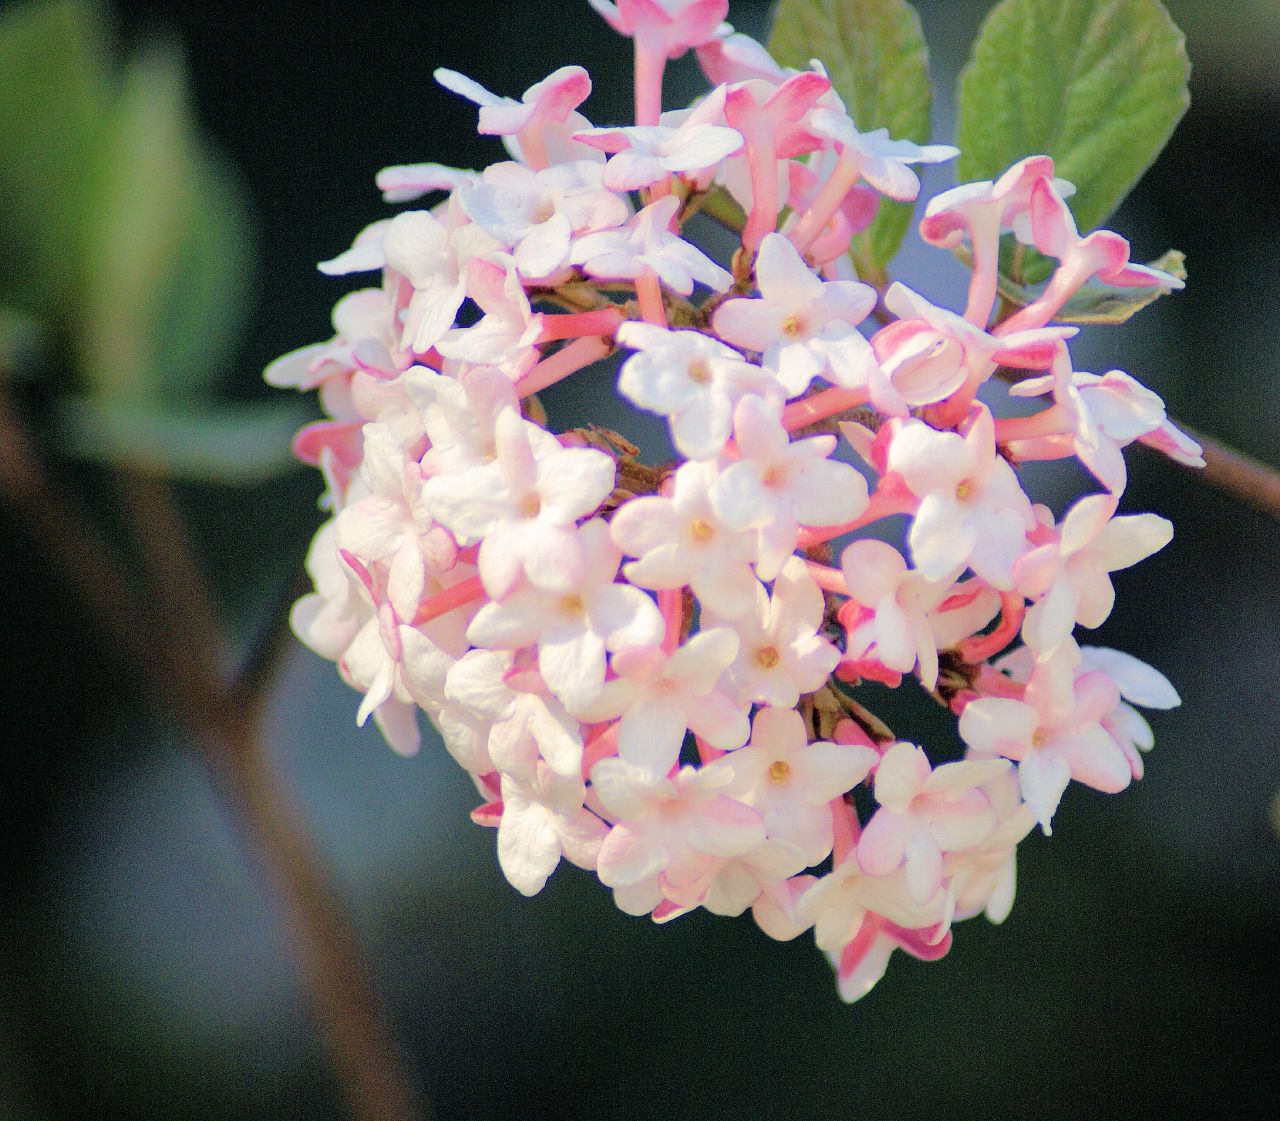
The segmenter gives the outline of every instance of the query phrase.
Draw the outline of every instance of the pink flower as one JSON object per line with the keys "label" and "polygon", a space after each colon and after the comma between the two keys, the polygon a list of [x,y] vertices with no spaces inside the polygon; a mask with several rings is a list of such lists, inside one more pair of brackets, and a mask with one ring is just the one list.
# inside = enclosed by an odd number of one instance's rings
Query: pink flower
{"label": "pink flower", "polygon": [[1006,760],[949,763],[933,770],[924,751],[916,745],[898,742],[887,749],[876,768],[875,793],[880,806],[857,843],[857,860],[863,871],[881,877],[905,866],[906,886],[914,902],[924,905],[942,889],[943,854],[977,846],[992,832],[997,822],[988,798],[979,788],[1008,769]]}
{"label": "pink flower", "polygon": [[917,420],[904,421],[892,437],[888,457],[889,469],[899,475],[921,501],[908,537],[915,567],[931,582],[949,578],[958,565],[966,565],[998,590],[1013,588],[1013,563],[1029,549],[1026,536],[1034,524],[1030,504],[1007,462],[996,453],[990,412],[978,406],[965,436],[936,430]]}
{"label": "pink flower", "polygon": [[1081,286],[1094,276],[1113,286],[1182,289],[1184,282],[1168,273],[1129,262],[1129,242],[1110,231],[1098,230],[1083,238],[1079,235],[1072,213],[1050,179],[1041,179],[1033,185],[1030,200],[1030,230],[1035,247],[1042,253],[1059,259],[1059,267],[1038,299],[996,328],[996,334],[1011,333],[1045,325]]}
{"label": "pink flower", "polygon": [[556,775],[566,779],[582,776],[583,741],[578,722],[570,717],[560,702],[550,695],[538,675],[522,668],[508,652],[472,649],[449,668],[444,687],[445,698],[451,704],[484,721],[486,753],[491,762],[491,769],[532,782],[542,762]]}
{"label": "pink flower", "polygon": [[750,564],[755,555],[754,534],[728,529],[713,512],[709,492],[718,474],[712,464],[686,463],[676,471],[671,497],[638,497],[620,507],[610,524],[614,543],[628,556],[640,558],[625,565],[624,575],[634,585],[658,591],[689,586],[704,606],[723,618],[735,618],[753,610],[759,585]]}
{"label": "pink flower", "polygon": [[587,0],[617,33],[634,38],[650,49],[675,59],[689,49],[713,39],[728,10],[728,0],[619,0],[615,3],[604,0]]}
{"label": "pink flower", "polygon": [[721,677],[738,653],[738,636],[729,628],[703,629],[670,655],[659,647],[622,649],[611,658],[615,677],[605,683],[599,697],[575,711],[581,719],[594,723],[619,718],[617,737],[618,756],[656,781],[668,774],[677,761],[688,729],[718,750],[733,750],[746,742],[749,732],[746,712],[718,688]]}
{"label": "pink flower", "polygon": [[566,448],[539,427],[521,419],[514,409],[508,407],[497,417],[495,461],[471,468],[437,475],[425,482],[422,493],[430,511],[462,541],[480,544],[479,568],[487,593],[498,598],[509,594],[523,573],[535,587],[554,593],[568,593],[582,577],[583,555],[575,527],[578,520],[594,512],[613,488],[615,468],[609,457],[593,449]]}
{"label": "pink flower", "polygon": [[691,110],[663,114],[659,125],[592,129],[576,134],[575,139],[603,152],[612,153],[601,178],[605,186],[616,191],[637,190],[665,180],[673,174],[691,176],[712,168],[742,147],[743,139],[740,133],[723,125],[725,92],[722,87],[706,97]]}
{"label": "pink flower", "polygon": [[938,674],[938,646],[927,614],[939,606],[952,581],[931,582],[909,569],[898,551],[884,542],[870,539],[852,542],[842,554],[842,569],[850,595],[863,608],[849,633],[845,654],[851,660],[873,657],[888,669],[907,674],[919,666],[921,683],[929,690],[936,686]]}
{"label": "pink flower", "polygon": [[694,460],[711,459],[719,455],[730,435],[735,404],[748,394],[781,397],[775,380],[765,371],[745,361],[738,352],[698,331],[670,331],[648,324],[633,321],[621,324],[616,337],[620,344],[638,351],[621,367],[617,390],[640,407],[669,418],[673,439],[680,452]]}
{"label": "pink flower", "polygon": [[601,167],[592,161],[576,161],[535,171],[515,162],[491,165],[477,181],[460,188],[458,197],[467,215],[502,244],[513,249],[515,264],[524,278],[538,279],[550,276],[568,263],[571,243],[575,235],[617,227],[628,221],[629,209],[625,201],[601,184]]}
{"label": "pink flower", "polygon": [[1100,626],[1110,614],[1115,594],[1108,574],[1132,566],[1162,548],[1172,539],[1173,524],[1153,514],[1113,518],[1117,500],[1109,495],[1092,495],[1080,500],[1065,516],[1059,528],[1058,540],[1032,550],[1018,560],[1013,571],[1018,589],[1036,601],[1028,611],[1022,632],[1024,640],[1043,658],[1053,653],[1078,623],[1091,629]]}
{"label": "pink flower", "polygon": [[580,779],[566,779],[556,775],[547,768],[541,766],[533,781],[524,781],[505,774],[501,781],[501,799],[497,846],[499,863],[509,882],[527,897],[538,893],[563,856],[579,867],[593,870],[608,827],[582,805],[586,789]]}
{"label": "pink flower", "polygon": [[473,259],[466,270],[466,292],[484,313],[478,322],[467,328],[454,328],[444,333],[435,344],[441,355],[460,361],[493,366],[504,371],[515,382],[533,367],[539,356],[536,345],[544,317],[533,312],[520,279],[508,259],[505,265],[491,260]]}
{"label": "pink flower", "polygon": [[653,272],[668,289],[686,296],[692,293],[696,281],[716,291],[723,291],[731,286],[733,278],[693,245],[670,232],[670,224],[680,206],[679,198],[667,196],[642,209],[623,229],[590,234],[577,239],[570,254],[571,262],[582,266],[589,275],[603,279],[636,279],[646,270]]}
{"label": "pink flower", "polygon": [[[973,256],[973,273],[968,304],[964,317],[969,323],[986,327],[997,292],[1000,235],[1012,227],[1030,211],[1032,189],[1041,180],[1053,180],[1053,160],[1046,156],[1033,156],[1016,163],[999,180],[964,184],[934,197],[929,203],[920,226],[921,237],[929,244],[954,249],[967,239]],[[1073,189],[1063,181],[1058,181],[1059,191]]]}
{"label": "pink flower", "polygon": [[721,521],[732,530],[755,530],[759,542],[756,567],[758,577],[771,581],[795,547],[800,525],[838,525],[850,522],[866,509],[868,500],[865,479],[849,465],[828,459],[837,444],[834,436],[819,436],[792,441],[781,424],[779,407],[759,397],[747,395],[734,408],[735,441],[739,458],[725,467],[709,492],[713,509]]}
{"label": "pink flower", "polygon": [[793,708],[801,695],[819,689],[840,659],[839,651],[820,634],[825,608],[822,594],[800,559],[792,556],[774,582],[772,597],[757,584],[754,610],[745,615],[722,621],[711,615],[706,622],[732,626],[739,636],[739,650],[727,673],[742,704],[757,703],[782,708]]}
{"label": "pink flower", "polygon": [[959,727],[961,736],[977,756],[1000,755],[1019,763],[1018,774],[1023,799],[1030,805],[1046,836],[1051,832],[1050,823],[1066,785],[1072,779],[1110,794],[1128,787],[1133,773],[1123,750],[1100,723],[1115,708],[1120,696],[1114,681],[1103,671],[1090,671],[1076,678],[1072,666],[1074,651],[1073,643],[1037,665],[1021,701],[1007,697],[982,697],[969,703],[961,715]]}
{"label": "pink flower", "polygon": [[630,647],[658,645],[663,633],[662,619],[654,602],[638,589],[614,582],[620,558],[609,541],[607,525],[594,519],[579,530],[583,561],[580,577],[570,590],[551,592],[532,585],[521,586],[501,600],[485,604],[472,620],[466,635],[474,645],[511,650],[537,645],[539,670],[550,689],[571,711],[596,700],[605,684],[605,653]]}
{"label": "pink flower", "polygon": [[686,908],[701,904],[722,868],[731,860],[746,855],[764,843],[765,833],[758,812],[720,792],[727,776],[686,767],[653,785],[645,774],[619,759],[604,759],[591,770],[592,789],[605,817],[616,822],[600,849],[597,870],[602,883],[613,888],[617,905],[628,914],[643,914],[655,910],[664,900]]}
{"label": "pink flower", "polygon": [[765,707],[755,714],[750,743],[711,765],[711,770],[727,770],[733,777],[725,792],[760,811],[768,837],[783,839],[798,847],[805,859],[802,867],[816,865],[832,853],[833,827],[830,803],[860,783],[879,759],[875,752],[866,746],[809,741],[801,717],[794,710]]}
{"label": "pink flower", "polygon": [[508,149],[514,157],[537,169],[574,159],[590,158],[590,151],[570,142],[570,131],[585,121],[575,110],[589,96],[592,87],[588,72],[579,66],[564,66],[527,89],[520,102],[493,94],[472,80],[452,70],[439,67],[433,76],[444,87],[480,106],[478,131],[483,135],[500,135],[506,139]]}
{"label": "pink flower", "polygon": [[[801,919],[813,925],[816,945],[828,954],[837,971],[841,997],[850,1002],[865,996],[883,975],[892,951],[907,941],[921,957],[929,953],[927,936],[908,937],[908,932],[927,931],[930,935],[946,917],[945,894],[938,893],[924,905],[916,903],[907,890],[903,871],[877,878],[864,873],[854,858],[838,863],[828,875],[819,878],[800,898],[796,908]],[[949,938],[945,934],[936,945],[937,952],[928,956],[941,956],[949,947]]]}
{"label": "pink flower", "polygon": [[786,181],[780,161],[819,149],[825,142],[805,124],[810,110],[830,89],[830,82],[823,73],[803,72],[778,81],[753,79],[733,85],[726,101],[726,117],[745,139],[752,200],[742,239],[745,249],[757,249],[766,235],[775,229],[778,214],[787,198],[778,194],[777,184]]}

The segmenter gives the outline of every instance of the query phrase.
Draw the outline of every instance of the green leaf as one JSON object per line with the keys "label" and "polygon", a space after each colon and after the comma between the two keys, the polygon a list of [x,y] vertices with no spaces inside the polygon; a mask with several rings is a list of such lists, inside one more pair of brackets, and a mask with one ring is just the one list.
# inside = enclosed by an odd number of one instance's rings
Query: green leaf
{"label": "green leaf", "polygon": [[87,218],[85,264],[82,276],[82,313],[75,327],[81,367],[89,391],[104,398],[143,400],[148,394],[157,362],[156,341],[161,325],[162,292],[195,216],[199,186],[183,64],[177,52],[153,49],[132,62],[127,71],[124,90],[114,110],[90,187],[92,204]]}
{"label": "green leaf", "polygon": [[247,192],[237,169],[218,153],[207,148],[197,152],[196,174],[200,189],[194,196],[190,222],[156,294],[159,304],[159,320],[153,341],[155,364],[151,372],[148,396],[154,400],[190,400],[192,396],[213,395],[231,357],[245,316],[255,266],[254,237]]}
{"label": "green leaf", "polygon": [[147,469],[170,477],[237,485],[258,482],[298,465],[291,452],[293,434],[306,417],[295,404],[220,406],[181,413],[165,413],[146,405],[90,399],[67,399],[59,405],[59,434],[67,451],[82,458]]}
{"label": "green leaf", "polygon": [[[852,119],[862,132],[886,127],[892,137],[922,143],[929,139],[931,90],[927,70],[927,52],[917,12],[907,0],[781,0],[776,10],[768,47],[782,65],[803,70],[815,56],[825,64],[837,93],[844,99]],[[912,219],[913,205],[882,200],[874,224],[854,240],[853,257],[863,279],[878,279],[899,248]]]}
{"label": "green leaf", "polygon": [[25,375],[30,371],[32,356],[37,353],[44,339],[44,326],[34,317],[22,309],[0,304],[0,378]]}
{"label": "green leaf", "polygon": [[739,204],[725,188],[716,185],[701,200],[700,211],[724,227],[740,232],[745,226],[748,217]]}
{"label": "green leaf", "polygon": [[1041,153],[1054,157],[1057,174],[1078,186],[1070,204],[1081,232],[1089,232],[1107,218],[1158,155],[1188,106],[1189,65],[1183,36],[1159,0],[1002,0],[985,19],[960,80],[957,140],[961,153],[957,170],[962,181],[994,179],[1019,159]]}
{"label": "green leaf", "polygon": [[82,245],[85,174],[106,120],[112,89],[108,74],[108,36],[97,5],[70,0],[12,5],[0,15],[0,227],[6,234],[5,252],[0,257],[0,297],[41,316],[56,306],[69,313],[75,306],[74,284]]}

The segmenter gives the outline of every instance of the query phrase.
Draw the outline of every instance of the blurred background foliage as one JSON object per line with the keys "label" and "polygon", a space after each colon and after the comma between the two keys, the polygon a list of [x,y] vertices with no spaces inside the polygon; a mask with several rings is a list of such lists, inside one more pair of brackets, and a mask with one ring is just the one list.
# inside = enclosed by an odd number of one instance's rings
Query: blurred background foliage
{"label": "blurred background foliage", "polygon": [[[271,691],[268,727],[274,762],[350,903],[408,1061],[440,1118],[765,1118],[840,1110],[862,1118],[1273,1115],[1280,854],[1267,810],[1280,778],[1280,528],[1140,451],[1125,506],[1174,518],[1175,544],[1119,581],[1118,607],[1096,641],[1129,650],[1165,670],[1182,692],[1184,708],[1155,716],[1157,743],[1144,782],[1117,799],[1071,790],[1052,838],[1026,844],[1016,908],[1003,928],[966,923],[949,958],[932,966],[898,959],[870,998],[846,1008],[809,938],[777,946],[749,926],[696,914],[662,929],[622,916],[589,876],[563,868],[540,897],[525,901],[501,880],[490,836],[467,821],[474,791],[440,749],[403,761],[354,723],[355,699],[327,664],[292,646]],[[141,470],[176,481],[178,505],[233,634],[232,664],[283,611],[317,521],[318,477],[288,466],[288,439],[304,408],[258,380],[272,357],[331,334],[327,311],[345,288],[313,269],[384,212],[371,178],[383,165],[427,159],[474,168],[500,157],[497,145],[474,135],[474,109],[433,86],[431,70],[445,64],[513,96],[563,62],[587,65],[597,84],[587,112],[599,124],[628,116],[629,49],[586,9],[480,0],[461,6],[395,0],[257,5],[58,1],[0,5],[0,374],[62,479],[124,545],[118,477]],[[133,676],[56,577],[38,542],[0,503],[8,642],[0,922],[0,1119],[342,1117],[278,905],[189,747],[136,698]],[[1148,260],[1172,245],[1187,252],[1190,286],[1121,327],[1091,330],[1081,366],[1126,369],[1163,394],[1175,416],[1277,464],[1280,408],[1280,156],[1279,5],[1170,0],[1193,57],[1192,107],[1163,156],[1110,223]],[[953,136],[955,82],[986,0],[919,0],[935,83],[934,138]],[[934,299],[955,302],[963,270],[911,237],[896,272]],[[940,714],[908,701],[885,715],[908,738],[946,734]],[[1045,471],[1040,493],[1059,510],[1082,480]],[[743,0],[731,12],[740,28],[762,34],[767,5]],[[692,95],[699,82],[689,59],[674,68],[669,101]]]}

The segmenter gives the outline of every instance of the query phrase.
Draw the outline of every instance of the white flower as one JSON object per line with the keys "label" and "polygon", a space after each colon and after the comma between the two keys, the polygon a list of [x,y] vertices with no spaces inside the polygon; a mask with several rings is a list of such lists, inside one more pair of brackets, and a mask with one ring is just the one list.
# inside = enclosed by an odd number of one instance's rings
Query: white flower
{"label": "white flower", "polygon": [[502,805],[497,844],[499,863],[509,882],[523,894],[530,896],[538,893],[563,856],[579,867],[593,869],[608,828],[602,821],[583,806],[585,788],[581,778],[567,779],[540,765],[533,780],[524,780],[504,774],[501,783]]}
{"label": "white flower", "polygon": [[620,557],[609,541],[607,525],[596,519],[581,527],[580,534],[584,561],[580,579],[569,591],[549,592],[530,585],[520,588],[501,601],[485,604],[472,621],[466,635],[474,645],[505,649],[537,645],[540,673],[554,694],[571,710],[591,702],[600,694],[605,679],[605,651],[659,644],[663,633],[663,621],[654,602],[638,589],[614,582]]}
{"label": "white flower", "polygon": [[733,777],[725,792],[760,811],[769,838],[785,840],[798,847],[805,859],[802,867],[816,865],[830,855],[833,839],[831,803],[862,781],[879,758],[874,750],[864,746],[821,742],[809,743],[801,716],[793,710],[763,707],[755,716],[749,744],[710,765],[710,769],[727,770]]}
{"label": "white flower", "polygon": [[775,378],[761,368],[745,361],[739,353],[698,331],[669,331],[653,325],[633,321],[622,324],[617,333],[617,342],[636,351],[622,366],[617,389],[640,407],[667,417],[677,449],[692,459],[710,459],[719,454],[731,434],[734,405],[747,394],[780,396]]}
{"label": "white flower", "polygon": [[743,397],[734,412],[735,442],[739,458],[725,467],[710,492],[712,506],[722,523],[734,530],[754,529],[758,535],[757,575],[771,581],[795,547],[800,525],[823,526],[849,523],[866,509],[868,502],[866,482],[853,467],[827,458],[837,445],[835,436],[817,436],[792,442],[781,423],[778,405],[756,396]]}
{"label": "white flower", "polygon": [[775,233],[764,236],[755,267],[761,299],[729,299],[716,310],[712,323],[717,333],[732,344],[762,354],[765,366],[776,372],[789,398],[801,395],[817,375],[853,388],[867,384],[875,359],[870,344],[855,330],[876,304],[875,292],[868,285],[852,282],[822,282],[808,267],[787,237]]}
{"label": "white flower", "polygon": [[667,196],[646,207],[633,217],[625,228],[584,235],[575,241],[570,254],[571,263],[582,266],[589,275],[597,278],[635,280],[645,269],[653,272],[668,289],[685,296],[692,294],[696,281],[716,291],[724,291],[732,285],[732,277],[693,245],[670,231],[670,224],[680,204],[676,196]]}
{"label": "white flower", "polygon": [[996,453],[990,413],[980,406],[966,435],[938,431],[915,419],[903,422],[893,435],[887,463],[922,500],[908,536],[914,564],[929,581],[941,581],[953,574],[957,566],[966,564],[996,589],[1009,590],[1013,588],[1013,564],[1029,547],[1025,536],[1034,525],[1030,504],[1008,463]]}
{"label": "white flower", "polygon": [[759,584],[749,563],[755,558],[755,533],[728,530],[714,513],[708,492],[719,474],[713,464],[689,462],[677,469],[671,497],[644,496],[627,501],[616,513],[610,526],[614,542],[626,555],[640,558],[624,566],[626,579],[637,586],[658,590],[690,587],[702,604],[722,618],[736,618],[754,609]]}
{"label": "white flower", "polygon": [[568,263],[571,240],[575,235],[622,225],[630,216],[627,202],[601,185],[601,165],[590,161],[577,161],[536,171],[514,162],[493,165],[486,169],[479,181],[461,186],[458,197],[467,215],[506,247],[513,249],[515,264],[524,278],[537,279],[549,276]]}
{"label": "white flower", "polygon": [[709,612],[708,620],[733,626],[740,638],[739,654],[727,672],[741,703],[756,703],[792,709],[801,695],[819,689],[840,660],[840,652],[818,632],[822,625],[825,607],[823,595],[798,556],[790,558],[775,581],[771,597],[758,585],[753,612],[737,619],[719,620]]}
{"label": "white flower", "polygon": [[487,593],[498,598],[507,595],[523,573],[535,587],[558,593],[569,593],[582,578],[584,561],[575,522],[593,512],[613,488],[615,468],[611,458],[593,449],[564,448],[546,431],[520,418],[512,407],[500,412],[495,427],[495,462],[433,477],[424,484],[423,495],[436,518],[464,542],[480,542],[479,569]]}
{"label": "white flower", "polygon": [[670,655],[658,647],[623,649],[611,659],[615,678],[606,682],[598,698],[575,711],[579,718],[594,723],[621,717],[617,731],[618,754],[624,761],[651,776],[654,781],[665,776],[677,762],[687,729],[692,731],[716,749],[731,750],[744,744],[749,733],[746,711],[717,688],[722,675],[738,653],[738,638],[730,628],[714,628],[701,631]]}

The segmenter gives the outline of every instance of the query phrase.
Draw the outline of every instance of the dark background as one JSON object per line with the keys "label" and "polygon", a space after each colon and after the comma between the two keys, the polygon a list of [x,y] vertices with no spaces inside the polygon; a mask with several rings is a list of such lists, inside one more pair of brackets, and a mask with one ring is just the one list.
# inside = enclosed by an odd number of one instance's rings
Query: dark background
{"label": "dark background", "polygon": [[[775,945],[749,925],[695,914],[663,928],[621,915],[590,876],[565,867],[533,901],[508,888],[495,863],[492,836],[466,819],[475,797],[466,777],[434,743],[406,762],[353,722],[357,700],[328,665],[295,647],[281,671],[269,726],[275,759],[354,912],[407,1058],[440,1117],[774,1118],[834,1112],[863,1119],[932,1117],[1273,1116],[1280,846],[1269,817],[1280,778],[1278,525],[1138,449],[1124,506],[1172,517],[1178,534],[1166,551],[1118,579],[1118,607],[1095,641],[1134,652],[1163,670],[1182,692],[1183,708],[1151,717],[1158,738],[1144,782],[1114,799],[1072,788],[1050,838],[1025,843],[1013,916],[999,929],[979,918],[957,929],[954,953],[932,966],[896,957],[885,980],[864,1002],[845,1007],[810,937]],[[156,724],[30,541],[7,518],[0,523],[7,628],[0,921],[0,1118],[336,1118],[340,1112],[274,900],[187,747]],[[277,354],[329,336],[328,308],[348,286],[313,269],[384,212],[372,174],[386,164],[429,160],[474,167],[502,157],[495,143],[474,137],[474,109],[434,86],[431,71],[446,64],[512,96],[562,63],[586,64],[597,85],[586,111],[596,124],[624,121],[629,109],[629,50],[584,4],[274,3],[259,9],[171,2],[116,4],[122,49],[170,33],[187,48],[200,119],[241,172],[257,211],[256,309],[226,386],[235,398],[267,400],[259,370]],[[1139,260],[1175,246],[1188,253],[1189,288],[1121,328],[1097,329],[1076,355],[1084,369],[1124,368],[1163,394],[1173,415],[1274,462],[1280,461],[1280,236],[1277,232],[1280,14],[1272,0],[1232,5],[1187,0],[1170,5],[1189,34],[1194,104],[1166,152],[1110,225],[1132,239]],[[188,487],[182,495],[224,604],[248,635],[298,568],[317,519],[318,477],[301,471],[257,488]],[[986,4],[919,2],[939,90],[949,91]],[[902,275],[931,295],[961,303],[958,265],[910,248]],[[89,503],[106,508],[109,487],[100,472],[74,463],[66,469]],[[908,739],[929,734],[937,716],[907,709],[890,721]],[[765,5],[743,2],[731,14],[742,29],[760,32]],[[1072,492],[1054,475],[1040,494],[1060,510]],[[667,103],[698,88],[686,59]],[[937,139],[951,136],[952,105],[939,94]]]}

